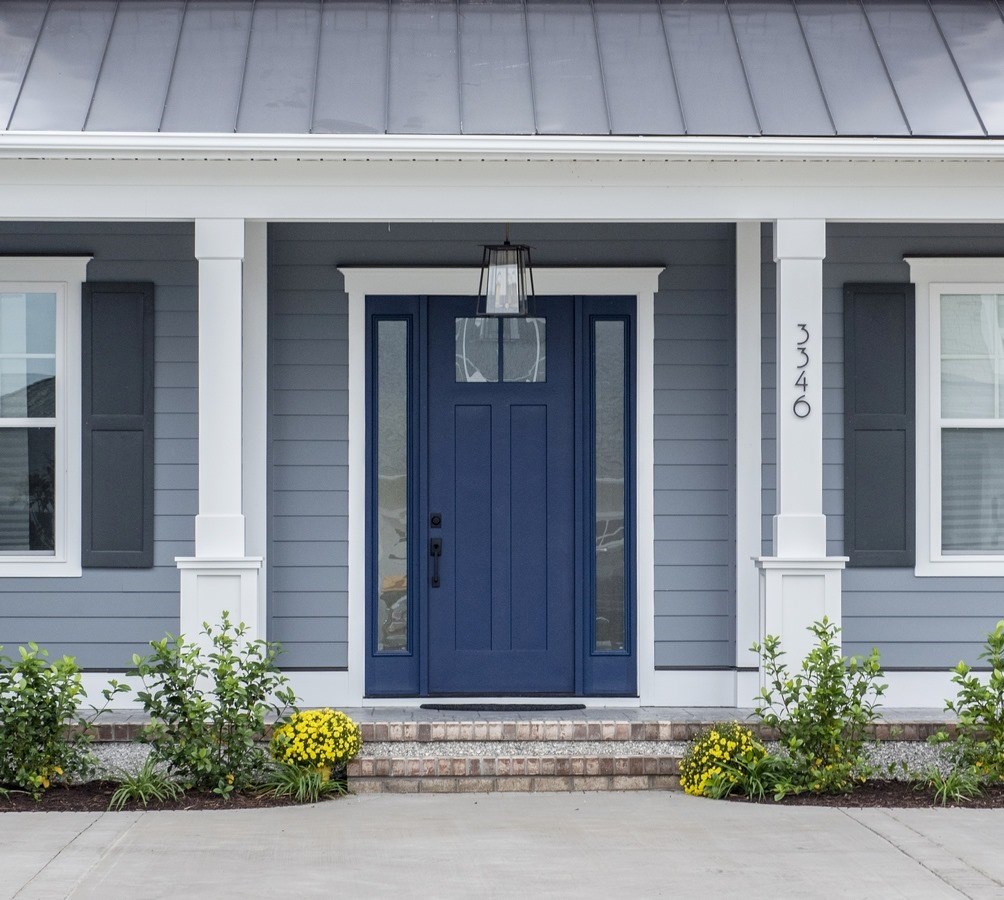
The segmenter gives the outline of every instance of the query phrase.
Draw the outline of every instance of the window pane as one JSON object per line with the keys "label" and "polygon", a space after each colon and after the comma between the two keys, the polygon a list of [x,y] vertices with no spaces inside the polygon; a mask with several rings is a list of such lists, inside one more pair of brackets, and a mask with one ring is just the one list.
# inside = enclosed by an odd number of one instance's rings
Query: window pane
{"label": "window pane", "polygon": [[502,342],[504,382],[546,382],[546,320],[542,318],[510,318],[502,323]]}
{"label": "window pane", "polygon": [[994,361],[990,358],[985,360],[943,360],[942,365],[941,385],[942,395],[941,402],[942,416],[948,418],[995,418],[995,384]]}
{"label": "window pane", "polygon": [[458,318],[455,321],[456,381],[468,383],[479,382],[497,382],[499,374],[498,320],[493,318]]}
{"label": "window pane", "polygon": [[949,429],[942,432],[942,549],[944,553],[1004,554],[1004,430],[996,429],[978,430]]}
{"label": "window pane", "polygon": [[56,296],[50,293],[0,293],[0,354],[55,354],[55,340]]}
{"label": "window pane", "polygon": [[1001,336],[997,333],[996,297],[976,295],[943,295],[941,299],[941,356],[964,355],[993,356],[997,354]]}
{"label": "window pane", "polygon": [[54,428],[11,428],[0,430],[0,553],[21,554],[32,552],[51,556],[54,551],[54,506],[55,494],[54,471]]}
{"label": "window pane", "polygon": [[55,416],[55,359],[23,358],[19,359],[0,359],[0,417],[17,417],[50,418]]}
{"label": "window pane", "polygon": [[377,320],[375,393],[377,457],[377,607],[377,647],[379,651],[404,651],[408,649],[408,456],[409,438],[408,415],[408,322],[401,320]]}
{"label": "window pane", "polygon": [[625,610],[626,606],[625,563],[625,481],[626,459],[625,428],[626,395],[625,322],[617,320],[599,320],[594,323],[594,442],[595,491],[594,498],[595,528],[595,650],[625,650]]}

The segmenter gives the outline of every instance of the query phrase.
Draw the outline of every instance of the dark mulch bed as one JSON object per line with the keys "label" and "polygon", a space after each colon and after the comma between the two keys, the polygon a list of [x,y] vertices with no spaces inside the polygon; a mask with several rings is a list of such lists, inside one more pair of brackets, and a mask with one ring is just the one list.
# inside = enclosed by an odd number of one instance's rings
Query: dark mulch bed
{"label": "dark mulch bed", "polygon": [[[47,791],[39,801],[34,800],[29,794],[11,792],[7,797],[0,796],[0,812],[11,811],[56,812],[83,811],[105,811],[117,786],[114,782],[91,782],[70,786],[56,786]],[[162,810],[217,810],[256,809],[297,805],[287,798],[277,798],[273,795],[233,794],[228,801],[211,793],[188,792],[177,800],[162,803],[152,802],[146,807],[136,803],[126,803],[125,811]],[[320,802],[325,802],[329,799],[337,799],[337,795],[329,795]]]}
{"label": "dark mulch bed", "polygon": [[[782,805],[865,808],[940,808],[940,804],[935,802],[932,790],[924,786],[918,788],[915,784],[906,782],[875,780],[862,785],[848,795],[824,795],[810,794],[790,795],[778,802]],[[950,801],[947,806],[960,808],[983,809],[1004,808],[1004,785],[989,787],[983,794],[971,800],[956,803]],[[739,802],[754,802],[738,796],[728,798]],[[771,797],[761,802],[771,805],[775,802]]]}

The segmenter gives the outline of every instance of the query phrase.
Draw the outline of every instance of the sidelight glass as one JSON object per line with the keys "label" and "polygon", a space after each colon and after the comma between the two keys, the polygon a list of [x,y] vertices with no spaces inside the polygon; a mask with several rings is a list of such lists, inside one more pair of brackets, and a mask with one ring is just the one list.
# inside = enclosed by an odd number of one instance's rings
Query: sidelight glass
{"label": "sidelight glass", "polygon": [[594,558],[594,596],[595,600],[594,647],[595,651],[623,651],[626,647],[626,619],[627,597],[625,539],[627,448],[626,440],[627,384],[626,322],[622,320],[593,320],[593,360]]}
{"label": "sidelight glass", "polygon": [[408,458],[409,454],[408,395],[409,323],[405,320],[382,320],[376,322],[375,349],[375,386],[377,529],[376,583],[377,587],[377,650],[383,652],[408,651],[408,595]]}

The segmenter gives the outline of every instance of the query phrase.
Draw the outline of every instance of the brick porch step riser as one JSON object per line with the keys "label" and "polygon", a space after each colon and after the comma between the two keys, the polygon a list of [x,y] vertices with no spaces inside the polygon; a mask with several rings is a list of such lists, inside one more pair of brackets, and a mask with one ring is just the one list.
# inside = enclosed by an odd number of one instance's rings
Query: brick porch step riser
{"label": "brick porch step riser", "polygon": [[601,776],[503,776],[439,777],[426,778],[414,777],[356,777],[350,778],[350,789],[356,793],[404,793],[535,792],[667,790],[679,790],[679,780],[677,775],[605,775]]}
{"label": "brick porch step riser", "polygon": [[675,757],[658,756],[490,757],[476,757],[374,758],[363,756],[350,761],[347,772],[350,779],[370,777],[387,778],[401,777],[406,778],[528,776],[665,776],[678,774],[679,759]]}

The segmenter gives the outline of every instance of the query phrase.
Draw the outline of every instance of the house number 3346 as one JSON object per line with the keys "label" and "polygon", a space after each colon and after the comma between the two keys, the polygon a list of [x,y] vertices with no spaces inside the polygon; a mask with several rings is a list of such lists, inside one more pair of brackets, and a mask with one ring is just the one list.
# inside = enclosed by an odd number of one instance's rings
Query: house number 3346
{"label": "house number 3346", "polygon": [[793,385],[802,392],[794,401],[792,407],[794,415],[802,420],[811,414],[811,407],[805,396],[808,390],[807,372],[810,360],[806,349],[810,336],[806,324],[800,323],[796,326],[799,331],[801,339],[796,342],[796,350],[801,362],[796,367],[798,375]]}

